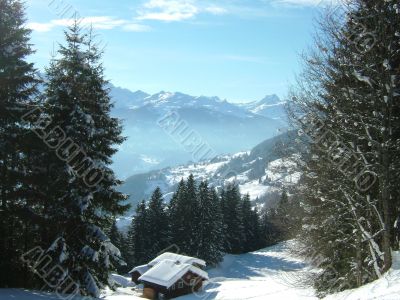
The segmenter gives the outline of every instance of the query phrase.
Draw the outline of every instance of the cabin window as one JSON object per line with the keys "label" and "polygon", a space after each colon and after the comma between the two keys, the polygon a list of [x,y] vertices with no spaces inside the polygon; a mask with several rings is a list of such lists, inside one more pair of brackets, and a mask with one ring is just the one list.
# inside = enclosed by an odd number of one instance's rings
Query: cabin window
{"label": "cabin window", "polygon": [[175,285],[174,283],[171,287],[171,290],[175,290]]}
{"label": "cabin window", "polygon": [[180,281],[178,284],[178,288],[183,288],[183,281]]}

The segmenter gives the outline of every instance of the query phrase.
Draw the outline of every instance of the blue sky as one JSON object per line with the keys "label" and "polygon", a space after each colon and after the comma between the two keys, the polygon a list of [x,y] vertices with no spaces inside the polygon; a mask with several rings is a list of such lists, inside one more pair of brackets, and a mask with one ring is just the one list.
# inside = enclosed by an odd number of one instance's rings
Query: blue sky
{"label": "blue sky", "polygon": [[249,101],[258,100],[269,94],[275,93],[282,97],[286,95],[288,87],[300,69],[299,54],[312,44],[313,26],[315,18],[321,9],[320,0],[221,0],[217,1],[201,0],[120,0],[116,1],[102,0],[30,0],[26,2],[28,25],[33,31],[31,41],[37,51],[31,58],[40,70],[47,65],[53,51],[57,49],[57,42],[63,42],[63,31],[76,11],[83,24],[93,24],[99,41],[106,46],[103,59],[107,78],[115,85],[134,90],[140,89],[149,93],[155,93],[159,91],[178,91],[194,95],[218,96],[231,101]]}

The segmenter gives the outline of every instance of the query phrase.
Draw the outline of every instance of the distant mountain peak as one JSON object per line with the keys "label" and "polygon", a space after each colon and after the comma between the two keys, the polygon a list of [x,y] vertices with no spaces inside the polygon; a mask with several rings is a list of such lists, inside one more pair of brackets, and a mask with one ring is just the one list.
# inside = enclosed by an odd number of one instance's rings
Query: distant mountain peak
{"label": "distant mountain peak", "polygon": [[282,102],[280,98],[275,94],[271,94],[273,95],[268,95],[264,97],[264,98],[257,102],[260,104],[273,105],[274,105]]}
{"label": "distant mountain peak", "polygon": [[173,110],[188,109],[186,108],[212,111],[212,112],[244,118],[261,116],[278,120],[285,118],[285,113],[283,107],[283,103],[278,96],[274,94],[265,96],[262,100],[239,104],[233,103],[215,96],[194,96],[179,92],[171,92],[163,90],[157,93],[151,95],[141,90],[134,92],[118,87],[111,86],[111,91],[112,97],[116,102],[116,108],[121,109],[125,108],[130,109],[140,109],[141,107],[155,111],[158,115]]}

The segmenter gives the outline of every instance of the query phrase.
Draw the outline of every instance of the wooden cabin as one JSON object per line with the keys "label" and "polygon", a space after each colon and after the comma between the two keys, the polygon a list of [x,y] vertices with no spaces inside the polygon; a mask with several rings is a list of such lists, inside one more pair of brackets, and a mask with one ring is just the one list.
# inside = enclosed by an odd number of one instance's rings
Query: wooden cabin
{"label": "wooden cabin", "polygon": [[202,286],[203,281],[208,280],[208,276],[206,272],[193,265],[178,262],[170,260],[163,260],[158,263],[139,278],[139,282],[143,283],[143,297],[150,299],[157,299],[161,294],[166,298],[173,298],[198,291]]}
{"label": "wooden cabin", "polygon": [[208,274],[203,270],[206,265],[204,261],[200,259],[183,255],[167,252],[160,255],[145,265],[138,266],[134,268],[129,272],[132,277],[132,281],[137,284],[142,283],[143,285],[143,297],[150,299],[157,299],[161,294],[166,298],[172,298],[195,292],[201,289],[204,280],[208,280]]}

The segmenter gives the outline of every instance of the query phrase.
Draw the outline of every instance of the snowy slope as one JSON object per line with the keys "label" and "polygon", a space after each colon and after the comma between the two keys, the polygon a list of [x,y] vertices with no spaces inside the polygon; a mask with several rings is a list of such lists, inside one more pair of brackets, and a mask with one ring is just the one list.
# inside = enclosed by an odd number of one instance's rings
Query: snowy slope
{"label": "snowy slope", "polygon": [[[214,299],[233,300],[243,300],[248,299],[259,300],[308,299],[312,300],[317,299],[312,288],[303,286],[298,284],[299,280],[305,275],[313,271],[307,264],[290,253],[290,247],[296,246],[294,240],[283,243],[247,254],[237,255],[226,255],[220,266],[208,271],[210,279],[201,292],[197,294],[188,295],[176,298],[182,300]],[[325,300],[400,300],[400,252],[394,252],[394,263],[392,269],[380,279],[357,289],[346,291],[326,297]],[[131,300],[142,299],[140,286],[135,288],[127,277],[116,275],[113,279],[123,285],[115,291],[104,290],[101,298],[105,300]],[[20,289],[0,289],[0,300],[53,300],[60,299],[57,295]]]}
{"label": "snowy slope", "polygon": [[[235,181],[238,184],[243,195],[248,193],[251,199],[259,204],[270,202],[275,199],[277,195],[281,190],[283,185],[293,185],[297,183],[299,176],[295,169],[295,165],[287,159],[282,159],[282,155],[286,155],[289,153],[280,153],[278,149],[285,148],[280,145],[292,138],[290,133],[285,133],[263,142],[256,146],[252,150],[239,152],[231,155],[221,155],[209,160],[196,163],[190,163],[174,167],[166,168],[132,176],[121,186],[120,191],[130,196],[129,200],[133,208],[131,214],[139,201],[149,198],[156,187],[159,186],[163,192],[165,201],[169,201],[179,182],[182,178],[186,179],[192,173],[197,181],[207,180],[209,184],[217,188],[229,182]],[[121,218],[120,223],[121,228],[130,221],[125,218]]]}
{"label": "snowy slope", "polygon": [[[226,300],[263,299],[273,300],[292,299],[319,299],[315,296],[312,287],[302,287],[299,281],[306,273],[313,271],[307,265],[297,258],[292,256],[288,250],[292,246],[294,242],[290,241],[271,247],[265,249],[242,255],[227,255],[219,268],[214,269],[209,272],[211,279],[209,283],[201,294],[197,295],[190,295],[178,298],[182,300],[191,300],[198,299],[199,295],[205,299],[222,299]],[[359,288],[328,296],[324,300],[370,300],[374,299],[385,300],[400,300],[400,252],[394,253],[394,264],[391,270],[380,279],[376,281]]]}
{"label": "snowy slope", "polygon": [[196,300],[199,296],[203,299],[225,299],[236,300],[253,299],[257,300],[266,299],[270,300],[279,299],[317,299],[314,295],[313,289],[308,288],[304,289],[300,287],[295,287],[293,279],[300,277],[303,272],[308,272],[309,268],[305,263],[289,254],[288,250],[291,242],[286,242],[265,249],[242,255],[226,255],[223,261],[219,267],[209,271],[210,281],[201,294],[197,295],[189,295],[178,298],[184,300]]}

